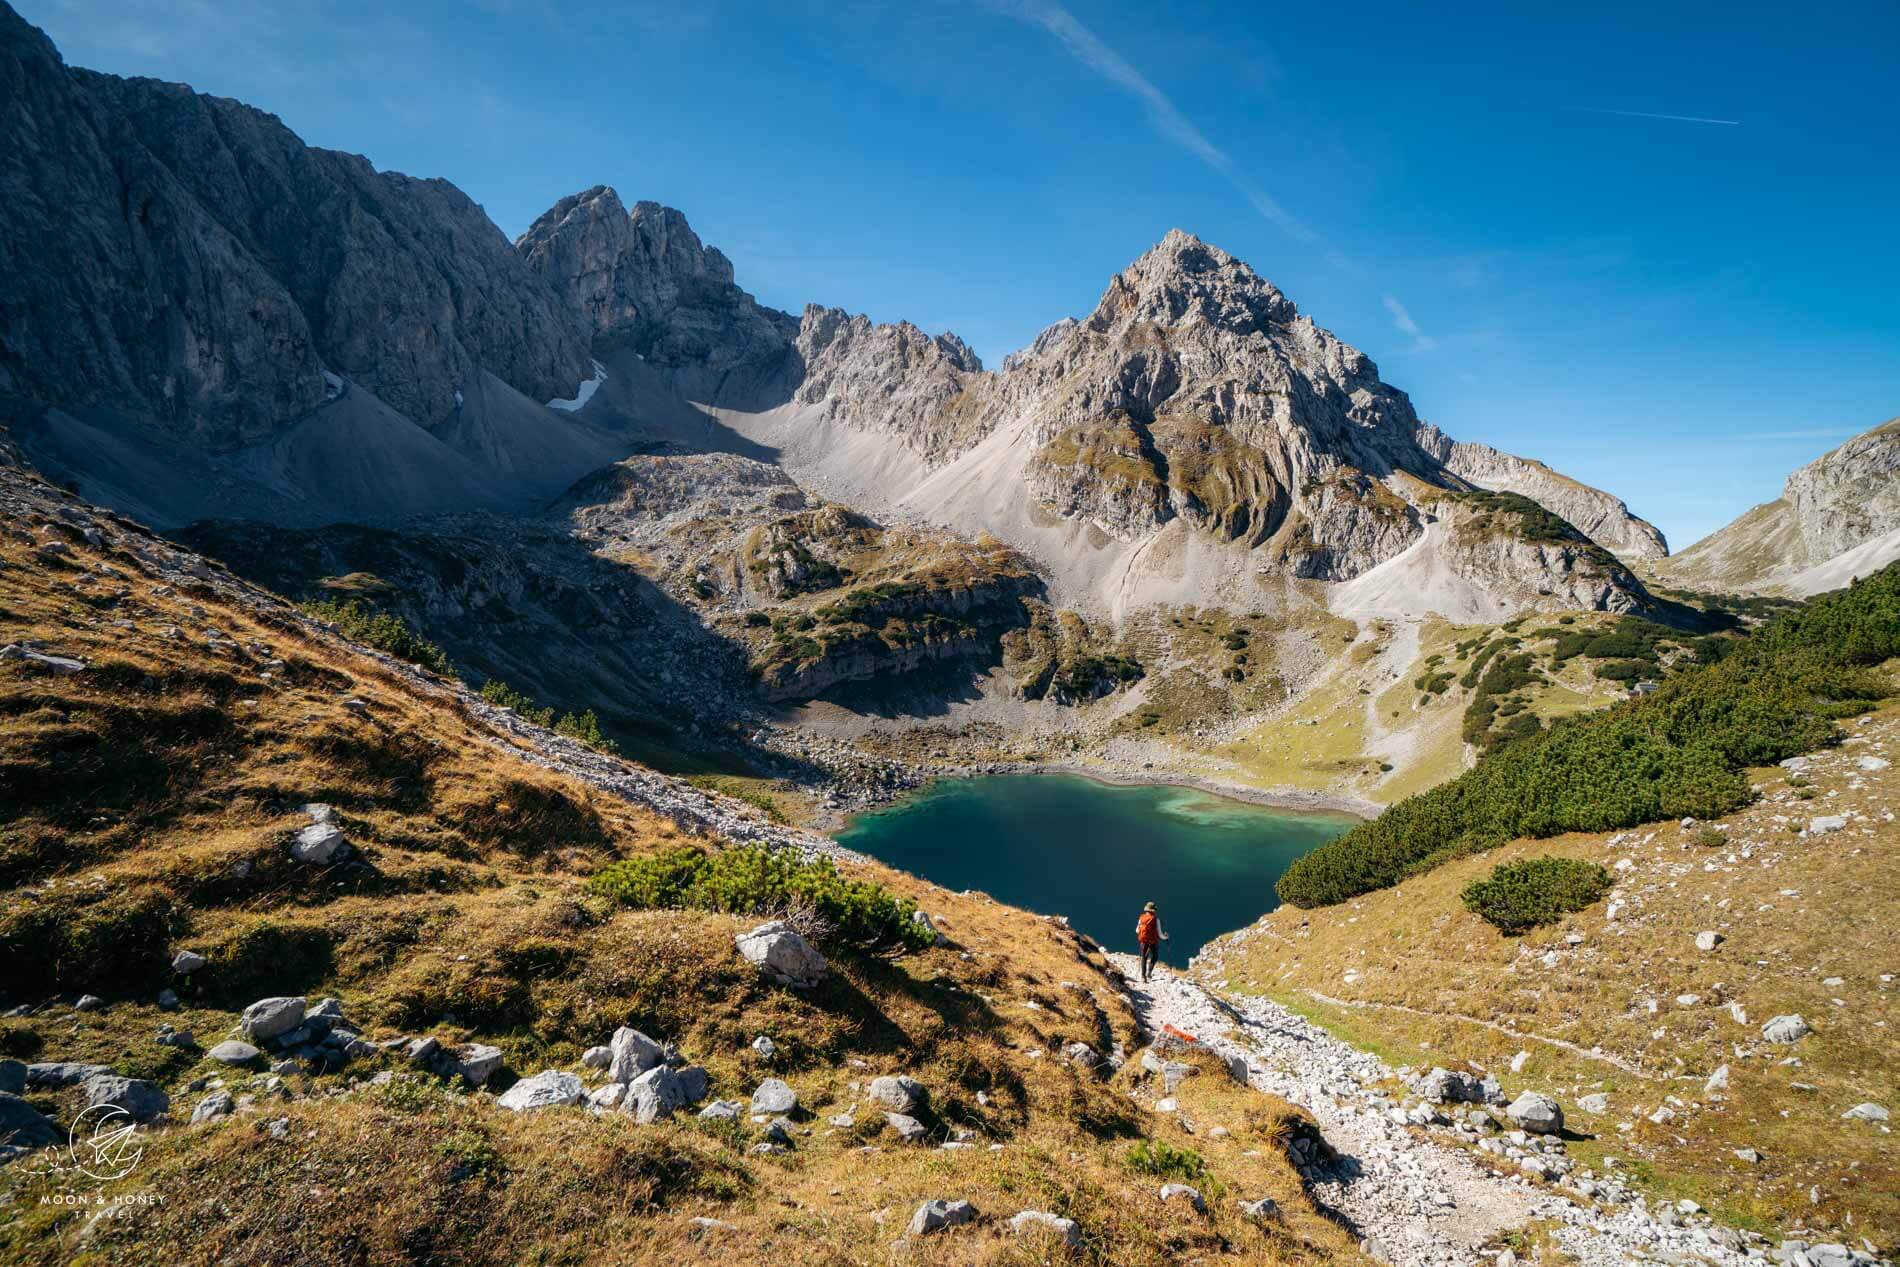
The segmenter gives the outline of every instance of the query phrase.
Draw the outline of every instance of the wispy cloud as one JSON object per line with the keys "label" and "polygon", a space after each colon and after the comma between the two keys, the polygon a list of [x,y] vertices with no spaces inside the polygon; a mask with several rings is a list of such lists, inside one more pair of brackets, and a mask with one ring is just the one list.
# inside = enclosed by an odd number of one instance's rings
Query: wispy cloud
{"label": "wispy cloud", "polygon": [[1388,294],[1383,297],[1383,304],[1392,317],[1395,328],[1414,339],[1413,352],[1429,352],[1437,346],[1435,339],[1423,333],[1402,302],[1394,296]]}
{"label": "wispy cloud", "polygon": [[1588,112],[1626,117],[1723,126],[1741,126],[1741,121],[1715,118],[1643,112],[1605,108],[1581,107]]}
{"label": "wispy cloud", "polygon": [[1094,73],[1142,102],[1156,131],[1228,180],[1263,217],[1299,241],[1313,241],[1316,235],[1272,196],[1252,184],[1239,172],[1230,156],[1213,143],[1158,87],[1061,5],[1035,0],[1002,0],[1001,10],[1019,19],[1041,26],[1057,39],[1068,53]]}

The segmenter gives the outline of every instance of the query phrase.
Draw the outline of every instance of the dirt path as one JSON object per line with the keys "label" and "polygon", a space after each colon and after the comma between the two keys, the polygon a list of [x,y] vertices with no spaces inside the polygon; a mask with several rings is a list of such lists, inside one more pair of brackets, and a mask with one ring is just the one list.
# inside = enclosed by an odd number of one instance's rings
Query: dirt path
{"label": "dirt path", "polygon": [[1667,1077],[1643,1070],[1616,1056],[1586,1048],[1567,1040],[1530,1033],[1495,1022],[1459,1013],[1436,1012],[1404,1005],[1371,1001],[1339,999],[1308,988],[1304,993],[1319,1002],[1343,1008],[1392,1010],[1439,1020],[1453,1020],[1490,1029],[1520,1041],[1540,1043],[1560,1048],[1577,1056],[1609,1065],[1646,1081],[1671,1081]]}
{"label": "dirt path", "polygon": [[[1127,978],[1131,1004],[1150,1033],[1166,1023],[1195,1036],[1222,1058],[1245,1060],[1250,1086],[1294,1103],[1311,1114],[1339,1160],[1308,1175],[1314,1198],[1350,1222],[1375,1257],[1405,1267],[1491,1262],[1495,1253],[1478,1248],[1499,1235],[1535,1220],[1549,1223],[1563,1249],[1586,1267],[1626,1263],[1642,1258],[1734,1265],[1750,1261],[1728,1233],[1699,1216],[1686,1218],[1671,1210],[1653,1218],[1641,1198],[1610,1182],[1592,1203],[1583,1193],[1599,1186],[1577,1174],[1565,1177],[1575,1190],[1569,1193],[1481,1164],[1474,1153],[1458,1146],[1449,1124],[1422,1126],[1408,1120],[1404,1105],[1420,1108],[1375,1088],[1396,1078],[1396,1071],[1285,1009],[1264,1000],[1224,998],[1163,968],[1144,986],[1133,956],[1111,956]],[[1524,1163],[1504,1157],[1499,1142],[1498,1165],[1524,1169]]]}

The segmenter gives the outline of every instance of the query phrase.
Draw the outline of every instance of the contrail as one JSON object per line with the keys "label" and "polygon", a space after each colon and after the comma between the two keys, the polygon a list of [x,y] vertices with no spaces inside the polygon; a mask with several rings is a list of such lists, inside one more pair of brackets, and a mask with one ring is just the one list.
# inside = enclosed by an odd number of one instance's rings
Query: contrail
{"label": "contrail", "polygon": [[1621,116],[1726,126],[1740,126],[1740,121],[1734,120],[1642,112],[1614,109],[1585,107],[1588,112]]}
{"label": "contrail", "polygon": [[992,0],[1003,13],[1043,27],[1082,65],[1145,104],[1153,128],[1226,179],[1262,216],[1299,241],[1312,242],[1317,235],[1273,197],[1250,183],[1237,169],[1231,157],[1213,143],[1174,104],[1169,97],[1060,4],[1047,0]]}

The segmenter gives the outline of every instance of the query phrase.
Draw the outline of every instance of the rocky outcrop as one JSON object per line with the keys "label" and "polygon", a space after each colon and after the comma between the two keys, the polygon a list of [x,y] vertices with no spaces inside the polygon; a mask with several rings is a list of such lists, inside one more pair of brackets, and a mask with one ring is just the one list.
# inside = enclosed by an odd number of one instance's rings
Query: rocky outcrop
{"label": "rocky outcrop", "polygon": [[67,68],[46,38],[0,4],[0,123],[10,141],[0,159],[0,227],[8,283],[0,297],[0,387],[64,409],[106,409],[172,441],[219,448],[258,440],[341,393],[347,377],[425,427],[450,420],[464,390],[484,369],[536,400],[568,395],[589,372],[585,332],[572,310],[522,262],[480,208],[449,183],[377,171],[361,156],[310,148],[270,114],[178,85]]}
{"label": "rocky outcrop", "polygon": [[1782,498],[1790,507],[1811,563],[1819,562],[1900,527],[1900,418],[1893,419],[1851,440],[1789,475]]}
{"label": "rocky outcrop", "polygon": [[1900,419],[1893,419],[1851,440],[1790,474],[1779,499],[1757,506],[1673,558],[1661,573],[1673,583],[1700,588],[1773,591],[1805,596],[1844,585],[1900,557]]}
{"label": "rocky outcrop", "polygon": [[765,403],[790,391],[799,376],[793,342],[801,326],[791,315],[762,306],[735,284],[732,264],[722,252],[703,244],[680,212],[651,201],[637,202],[630,213],[611,187],[599,186],[561,199],[514,243],[526,265],[570,300],[595,335],[628,348],[674,378],[689,398],[724,403]]}
{"label": "rocky outcrop", "polygon": [[1527,461],[1479,445],[1457,445],[1417,416],[1405,394],[1382,382],[1372,361],[1299,313],[1285,295],[1231,255],[1177,230],[1114,279],[1089,317],[1051,326],[986,388],[971,434],[981,435],[1027,417],[1026,440],[1037,445],[1024,476],[1038,503],[1057,515],[1086,520],[1120,541],[1137,541],[1178,518],[1222,539],[1274,547],[1274,563],[1297,577],[1348,580],[1403,552],[1421,537],[1419,496],[1478,487],[1519,490],[1643,558],[1664,553],[1662,537],[1614,498]]}
{"label": "rocky outcrop", "polygon": [[1451,496],[1432,503],[1431,509],[1446,528],[1440,553],[1450,569],[1479,589],[1498,595],[1515,611],[1530,608],[1547,611],[1586,610],[1632,613],[1650,607],[1651,599],[1641,582],[1607,550],[1523,495],[1478,492]]}
{"label": "rocky outcrop", "polygon": [[888,432],[934,465],[970,446],[983,434],[971,400],[963,396],[971,380],[982,386],[980,358],[952,332],[932,337],[908,322],[875,325],[867,317],[811,304],[805,309],[795,344],[804,369],[793,399],[855,430]]}
{"label": "rocky outcrop", "polygon": [[1622,558],[1659,559],[1669,554],[1666,540],[1659,529],[1632,514],[1621,499],[1557,473],[1543,463],[1511,455],[1482,444],[1453,442],[1440,434],[1424,442],[1451,473],[1481,489],[1525,495],[1565,519],[1590,538]]}

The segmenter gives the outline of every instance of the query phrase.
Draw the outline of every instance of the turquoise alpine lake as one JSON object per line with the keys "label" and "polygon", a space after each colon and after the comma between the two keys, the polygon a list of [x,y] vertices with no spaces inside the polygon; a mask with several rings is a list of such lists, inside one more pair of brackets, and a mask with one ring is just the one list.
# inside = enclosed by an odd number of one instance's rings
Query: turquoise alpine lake
{"label": "turquoise alpine lake", "polygon": [[1208,940],[1247,925],[1279,904],[1272,887],[1291,862],[1359,821],[1343,814],[1292,811],[1258,806],[1179,786],[1106,784],[1078,776],[1051,773],[943,779],[892,806],[854,816],[836,836],[841,844],[952,890],[976,889],[1035,912],[1067,915],[1074,926],[1114,950],[1135,950],[1134,928],[1145,901],[1156,901],[1168,938],[1162,960],[1179,967]]}

